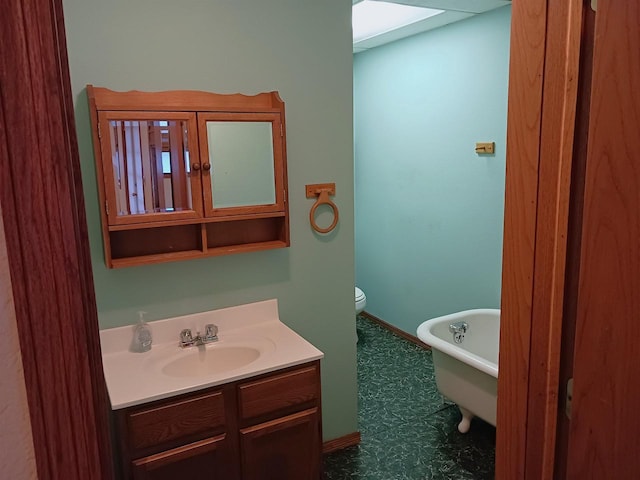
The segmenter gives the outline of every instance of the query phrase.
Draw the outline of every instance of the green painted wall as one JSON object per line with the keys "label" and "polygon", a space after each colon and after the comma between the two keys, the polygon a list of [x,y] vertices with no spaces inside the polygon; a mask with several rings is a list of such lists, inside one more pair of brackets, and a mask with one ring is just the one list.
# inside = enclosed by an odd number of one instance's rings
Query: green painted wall
{"label": "green painted wall", "polygon": [[[508,71],[511,7],[508,6],[358,54],[354,60],[356,235],[356,282],[367,294],[367,311],[414,335],[418,325],[426,319],[471,308],[496,308],[500,305]],[[496,141],[496,155],[478,156],[474,149],[477,141]]]}
{"label": "green painted wall", "polygon": [[[146,310],[150,320],[275,298],[279,300],[281,320],[326,353],[322,365],[324,438],[329,439],[357,431],[357,398],[354,299],[354,267],[352,73],[350,3],[342,0],[243,0],[176,1],[158,0],[64,0],[64,7],[72,85],[76,103],[76,116],[97,299],[101,328],[134,323],[137,310]],[[96,182],[85,87],[86,83],[118,90],[144,90],[193,89],[217,92],[253,94],[277,89],[286,105],[291,238],[291,248],[108,271],[103,260]],[[305,183],[337,182],[336,202],[340,209],[340,224],[333,233],[322,238],[314,234],[309,225],[308,213],[313,201],[305,198]],[[328,212],[320,212],[319,224],[329,223]]]}

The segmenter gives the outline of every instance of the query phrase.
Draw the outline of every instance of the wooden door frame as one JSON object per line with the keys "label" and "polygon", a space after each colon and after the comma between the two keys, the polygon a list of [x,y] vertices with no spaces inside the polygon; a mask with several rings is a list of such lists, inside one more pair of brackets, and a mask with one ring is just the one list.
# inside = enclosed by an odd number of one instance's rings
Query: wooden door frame
{"label": "wooden door frame", "polygon": [[[69,77],[61,0],[10,1],[0,22],[3,44],[14,46],[3,59],[0,131],[0,147],[6,149],[0,159],[0,191],[19,333],[24,340],[22,351],[39,478],[93,479],[98,470],[105,479],[112,478],[97,321]],[[552,478],[558,396],[558,376],[566,245],[567,213],[575,105],[581,0],[514,0],[512,14],[502,307],[496,479]],[[56,169],[42,169],[42,165],[55,161]],[[30,196],[31,202],[18,201],[19,197]],[[45,340],[31,332],[46,332]],[[41,152],[52,152],[46,159]]]}
{"label": "wooden door frame", "polygon": [[102,369],[97,315],[72,101],[61,0],[6,0],[0,20],[0,42],[3,46],[0,64],[0,197],[17,324],[38,477],[44,479],[65,479],[112,478],[112,464],[108,426],[108,402]]}
{"label": "wooden door frame", "polygon": [[583,9],[584,0],[522,0],[513,2],[507,140],[507,162],[499,372],[496,459],[496,479],[553,479],[556,447],[556,427],[560,403],[559,374],[564,301],[571,173],[572,169]]}

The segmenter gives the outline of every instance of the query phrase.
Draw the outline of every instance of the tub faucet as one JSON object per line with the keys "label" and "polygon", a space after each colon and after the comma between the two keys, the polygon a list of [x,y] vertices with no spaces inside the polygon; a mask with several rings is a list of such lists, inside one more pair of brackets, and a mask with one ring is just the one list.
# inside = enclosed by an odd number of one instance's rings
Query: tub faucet
{"label": "tub faucet", "polygon": [[204,336],[199,333],[201,332],[196,332],[196,336],[194,338],[190,329],[183,329],[180,333],[180,341],[179,345],[183,348],[203,345],[214,342],[218,340],[218,327],[214,324],[206,324]]}
{"label": "tub faucet", "polygon": [[464,339],[465,334],[468,329],[468,324],[464,321],[459,321],[461,322],[456,322],[449,325],[449,331],[453,334],[453,338],[455,343],[462,343]]}
{"label": "tub faucet", "polygon": [[468,326],[467,322],[461,321],[460,322],[456,322],[449,325],[449,331],[452,333],[466,333]]}

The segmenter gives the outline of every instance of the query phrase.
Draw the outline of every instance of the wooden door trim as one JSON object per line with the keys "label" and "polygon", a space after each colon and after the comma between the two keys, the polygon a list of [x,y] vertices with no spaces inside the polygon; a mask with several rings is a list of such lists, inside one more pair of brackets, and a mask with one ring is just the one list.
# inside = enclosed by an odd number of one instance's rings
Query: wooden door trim
{"label": "wooden door trim", "polygon": [[0,192],[8,258],[33,436],[35,457],[39,478],[85,479],[90,478],[112,479],[110,444],[108,433],[108,402],[102,371],[97,314],[91,266],[68,65],[61,0],[40,0],[29,2],[10,0],[3,3],[3,14],[0,18],[0,42],[5,48],[0,59],[0,142],[7,155],[0,155]]}
{"label": "wooden door trim", "polygon": [[553,478],[560,358],[560,346],[564,292],[569,197],[577,92],[582,1],[531,0],[513,3],[507,146],[507,160],[501,325],[496,458],[496,478],[508,480]]}
{"label": "wooden door trim", "polygon": [[[573,376],[573,363],[578,302],[578,289],[580,270],[581,244],[585,186],[590,105],[593,64],[593,52],[595,36],[595,12],[586,4],[583,13],[583,18],[579,81],[575,131],[574,154],[571,178],[571,192],[568,237],[564,314],[561,355],[560,384],[560,395],[566,397],[567,380]],[[566,478],[570,421],[560,407],[558,420],[555,477]]]}
{"label": "wooden door trim", "polygon": [[496,480],[516,480],[524,478],[528,384],[533,288],[538,174],[540,149],[542,93],[546,23],[546,0],[515,1],[512,6],[507,137],[507,154],[505,200],[500,342],[496,450]]}
{"label": "wooden door trim", "polygon": [[528,394],[526,461],[526,479],[553,479],[559,391],[560,355],[563,319],[570,188],[576,115],[583,0],[568,0],[549,3],[544,77],[538,189],[538,218],[536,229],[532,326]]}

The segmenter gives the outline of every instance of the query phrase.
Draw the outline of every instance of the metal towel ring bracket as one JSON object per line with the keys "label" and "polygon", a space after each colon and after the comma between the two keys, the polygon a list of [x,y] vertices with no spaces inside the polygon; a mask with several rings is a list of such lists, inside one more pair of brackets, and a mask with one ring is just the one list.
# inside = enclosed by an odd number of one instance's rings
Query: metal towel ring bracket
{"label": "metal towel ring bracket", "polygon": [[[335,183],[329,183],[325,184],[318,184],[306,185],[306,197],[309,198],[318,197],[317,201],[315,202],[310,211],[309,217],[311,226],[316,231],[323,234],[331,232],[337,225],[339,218],[339,212],[337,206],[330,200],[329,195],[335,195]],[[318,226],[315,220],[315,215],[317,208],[322,205],[328,205],[333,210],[334,218],[332,224],[325,228]]]}

